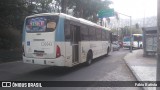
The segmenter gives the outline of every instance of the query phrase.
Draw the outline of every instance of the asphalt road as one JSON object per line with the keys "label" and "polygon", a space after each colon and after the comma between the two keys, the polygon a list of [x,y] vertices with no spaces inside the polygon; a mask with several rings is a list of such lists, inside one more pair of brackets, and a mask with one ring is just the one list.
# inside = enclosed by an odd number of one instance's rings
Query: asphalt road
{"label": "asphalt road", "polygon": [[[45,66],[39,65],[25,64],[21,62],[12,62],[8,63],[0,64],[0,80],[3,81],[47,81],[136,81],[135,77],[133,76],[131,72],[126,65],[123,59],[124,56],[128,53],[129,53],[129,50],[121,49],[120,51],[116,51],[111,53],[108,57],[102,57],[95,60],[94,61],[90,66],[79,65],[75,67],[68,69],[69,68],[64,68]],[[48,88],[47,89],[54,90],[83,90],[81,89],[90,90],[94,89],[99,90],[141,90],[141,88],[135,87],[95,87],[97,88],[93,87],[88,88],[84,87],[74,88]],[[46,89],[47,88],[36,88],[39,90],[44,89]],[[8,90],[10,88],[6,89]],[[14,88],[10,89],[13,90],[13,89]],[[23,88],[19,89],[21,90]],[[26,90],[28,90],[27,87]]]}

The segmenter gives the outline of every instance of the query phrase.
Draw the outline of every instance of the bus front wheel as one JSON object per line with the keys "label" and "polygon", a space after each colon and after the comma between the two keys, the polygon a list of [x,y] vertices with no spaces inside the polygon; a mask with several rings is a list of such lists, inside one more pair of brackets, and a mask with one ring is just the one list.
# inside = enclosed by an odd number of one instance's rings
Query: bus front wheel
{"label": "bus front wheel", "polygon": [[142,49],[142,43],[140,46],[140,49]]}

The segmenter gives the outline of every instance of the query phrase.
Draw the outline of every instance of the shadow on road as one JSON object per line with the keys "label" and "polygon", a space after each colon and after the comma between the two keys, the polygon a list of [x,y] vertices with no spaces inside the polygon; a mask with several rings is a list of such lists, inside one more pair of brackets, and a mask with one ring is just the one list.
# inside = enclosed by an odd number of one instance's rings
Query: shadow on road
{"label": "shadow on road", "polygon": [[[103,59],[107,57],[104,56],[97,58],[93,60],[92,64],[90,66],[86,66],[85,63],[72,67],[68,68],[70,67],[54,67],[56,66],[50,67],[51,66],[47,67],[34,70],[18,75],[11,80],[12,81],[13,79],[13,81],[15,80],[20,81],[18,80],[31,81],[36,81],[34,80],[42,81],[46,81],[46,80],[48,81],[53,80],[51,81],[56,80],[60,80],[56,78],[58,78],[72,74],[75,72],[79,72],[77,71],[84,69],[89,68],[93,65],[100,61],[105,60],[107,59]],[[107,58],[111,56],[109,55],[108,55]]]}
{"label": "shadow on road", "polygon": [[[78,65],[77,65],[73,67],[58,67],[52,66],[54,67],[49,67],[41,69],[36,70],[29,73],[30,74],[40,75],[53,76],[63,76],[70,73],[77,71],[81,69],[84,69],[90,66],[86,66],[85,63],[83,63]],[[92,65],[102,60],[105,60],[103,59],[107,57],[104,56],[94,59],[91,65]],[[110,57],[110,55],[106,56],[109,57]]]}

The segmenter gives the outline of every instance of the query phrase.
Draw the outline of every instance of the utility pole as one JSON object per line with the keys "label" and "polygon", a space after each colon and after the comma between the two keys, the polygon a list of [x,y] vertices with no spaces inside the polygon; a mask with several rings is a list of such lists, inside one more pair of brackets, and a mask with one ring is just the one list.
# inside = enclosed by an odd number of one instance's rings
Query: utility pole
{"label": "utility pole", "polygon": [[[158,22],[157,23],[158,29],[157,33],[158,31],[157,40],[158,44],[157,42],[158,45],[157,46],[157,56],[158,54],[157,63],[157,76],[156,74],[157,78],[156,76],[156,81],[160,81],[160,0],[157,0],[157,15],[158,13],[157,18]],[[160,90],[160,87],[157,87],[156,90]]]}
{"label": "utility pole", "polygon": [[130,32],[131,30],[130,37],[130,51],[132,54],[132,43],[133,45],[132,36],[132,17],[130,15]]}
{"label": "utility pole", "polygon": [[100,18],[100,25],[103,26],[103,18]]}

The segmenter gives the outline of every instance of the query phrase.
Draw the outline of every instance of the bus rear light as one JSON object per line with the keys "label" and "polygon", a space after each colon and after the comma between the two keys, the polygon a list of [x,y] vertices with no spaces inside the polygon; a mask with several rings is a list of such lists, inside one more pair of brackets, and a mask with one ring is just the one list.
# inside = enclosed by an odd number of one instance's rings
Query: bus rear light
{"label": "bus rear light", "polygon": [[60,57],[61,55],[60,47],[57,45],[56,48],[56,58]]}

